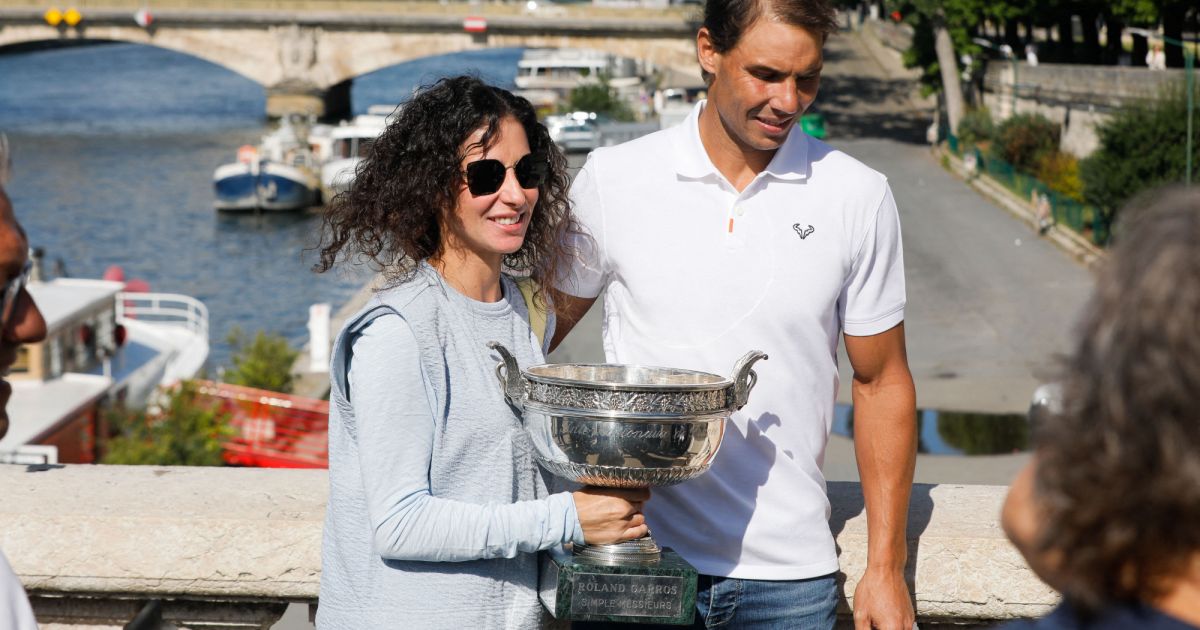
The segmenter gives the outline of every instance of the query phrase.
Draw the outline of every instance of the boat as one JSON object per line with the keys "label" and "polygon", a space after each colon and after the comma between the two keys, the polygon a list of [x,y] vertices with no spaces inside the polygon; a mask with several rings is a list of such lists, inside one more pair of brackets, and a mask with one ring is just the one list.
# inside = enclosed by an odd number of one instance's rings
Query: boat
{"label": "boat", "polygon": [[33,281],[26,286],[46,321],[47,335],[44,341],[22,346],[7,378],[13,391],[7,407],[11,428],[0,440],[0,463],[44,464],[97,462],[107,430],[102,411],[107,405],[120,404],[135,407],[145,405],[156,389],[196,375],[202,369],[209,352],[207,307],[200,301],[187,295],[127,292],[125,282],[93,279],[59,278],[48,281]]}
{"label": "boat", "polygon": [[516,93],[530,100],[540,112],[552,110],[577,87],[600,84],[604,80],[620,97],[631,100],[636,97],[644,82],[644,76],[648,74],[641,69],[637,61],[594,50],[563,48],[559,49],[526,49],[518,63],[517,74],[515,78]]}
{"label": "boat", "polygon": [[366,156],[371,143],[383,133],[390,119],[391,108],[387,106],[371,106],[366,114],[360,114],[352,120],[329,130],[329,154],[322,163],[320,177],[322,197],[327,205],[339,193],[349,188],[354,179],[358,165]]}
{"label": "boat", "polygon": [[214,172],[213,179],[216,210],[228,212],[283,211],[303,210],[319,203],[320,183],[317,174],[316,159],[301,127],[293,118],[283,118],[279,128],[265,136],[258,147],[248,145],[239,148],[236,162],[219,166]]}

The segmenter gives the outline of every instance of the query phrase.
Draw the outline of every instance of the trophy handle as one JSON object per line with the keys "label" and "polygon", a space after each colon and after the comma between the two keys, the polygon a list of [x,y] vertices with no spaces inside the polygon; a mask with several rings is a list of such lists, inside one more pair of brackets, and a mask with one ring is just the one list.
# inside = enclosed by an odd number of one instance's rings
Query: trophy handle
{"label": "trophy handle", "polygon": [[749,394],[756,384],[757,380],[757,374],[751,368],[753,364],[762,359],[768,359],[768,354],[757,350],[746,353],[735,365],[732,379],[734,384],[734,410],[741,409],[748,401]]}
{"label": "trophy handle", "polygon": [[487,343],[488,347],[498,352],[502,356],[502,361],[498,362],[494,371],[499,381],[506,400],[519,411],[523,412],[523,386],[520,369],[515,358],[504,346],[497,342],[493,341]]}

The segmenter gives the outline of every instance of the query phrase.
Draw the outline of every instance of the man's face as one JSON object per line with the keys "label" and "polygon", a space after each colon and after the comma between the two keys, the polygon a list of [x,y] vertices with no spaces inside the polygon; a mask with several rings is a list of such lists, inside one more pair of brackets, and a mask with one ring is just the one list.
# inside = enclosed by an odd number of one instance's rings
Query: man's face
{"label": "man's face", "polygon": [[[8,319],[0,332],[0,375],[6,376],[16,357],[18,347],[25,343],[33,343],[45,339],[47,325],[28,292],[23,288],[17,295]],[[28,242],[16,219],[9,200],[0,187],[0,283],[6,284],[22,275],[28,256]],[[7,405],[12,392],[11,384],[0,379],[0,437],[7,433],[9,423]]]}
{"label": "man's face", "polygon": [[697,39],[699,60],[703,68],[713,76],[708,95],[710,104],[715,106],[723,126],[730,139],[744,149],[773,151],[779,148],[806,109],[812,104],[818,91],[823,60],[822,53],[823,38],[803,28],[775,21],[770,15],[763,15],[744,32],[735,48],[720,54],[713,49],[706,29],[702,28]]}

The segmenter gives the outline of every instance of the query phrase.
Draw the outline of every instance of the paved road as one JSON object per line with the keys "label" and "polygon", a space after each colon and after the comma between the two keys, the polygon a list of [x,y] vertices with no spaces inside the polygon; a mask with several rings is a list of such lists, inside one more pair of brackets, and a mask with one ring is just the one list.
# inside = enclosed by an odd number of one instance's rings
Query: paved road
{"label": "paved road", "polygon": [[[930,118],[926,109],[909,99],[913,81],[886,53],[870,47],[856,34],[841,34],[827,45],[825,77],[818,103],[828,120],[829,142],[888,176],[901,212],[906,259],[908,295],[906,329],[910,363],[917,386],[919,407],[936,409],[989,412],[1024,412],[1036,385],[1053,377],[1057,356],[1067,351],[1072,325],[1091,287],[1091,275],[1079,264],[940,167],[923,141]],[[918,482],[1005,483],[1025,459],[1019,456],[973,457],[920,456],[918,464]],[[601,361],[598,306],[550,359],[554,361]],[[850,441],[834,436],[824,469],[831,479],[857,478]],[[842,402],[849,402],[850,373],[843,354]]]}

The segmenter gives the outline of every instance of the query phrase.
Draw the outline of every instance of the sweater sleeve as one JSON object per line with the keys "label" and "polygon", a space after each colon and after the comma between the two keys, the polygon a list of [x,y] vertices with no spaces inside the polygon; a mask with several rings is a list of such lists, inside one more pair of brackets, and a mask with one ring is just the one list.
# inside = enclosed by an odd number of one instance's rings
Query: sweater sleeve
{"label": "sweater sleeve", "polygon": [[472,504],[432,496],[429,479],[435,424],[414,334],[400,316],[392,314],[377,317],[352,340],[348,379],[350,399],[358,425],[358,451],[375,551],[384,559],[452,562],[515,556],[518,552],[532,552],[583,538],[571,493],[562,492],[544,499],[504,504]]}

